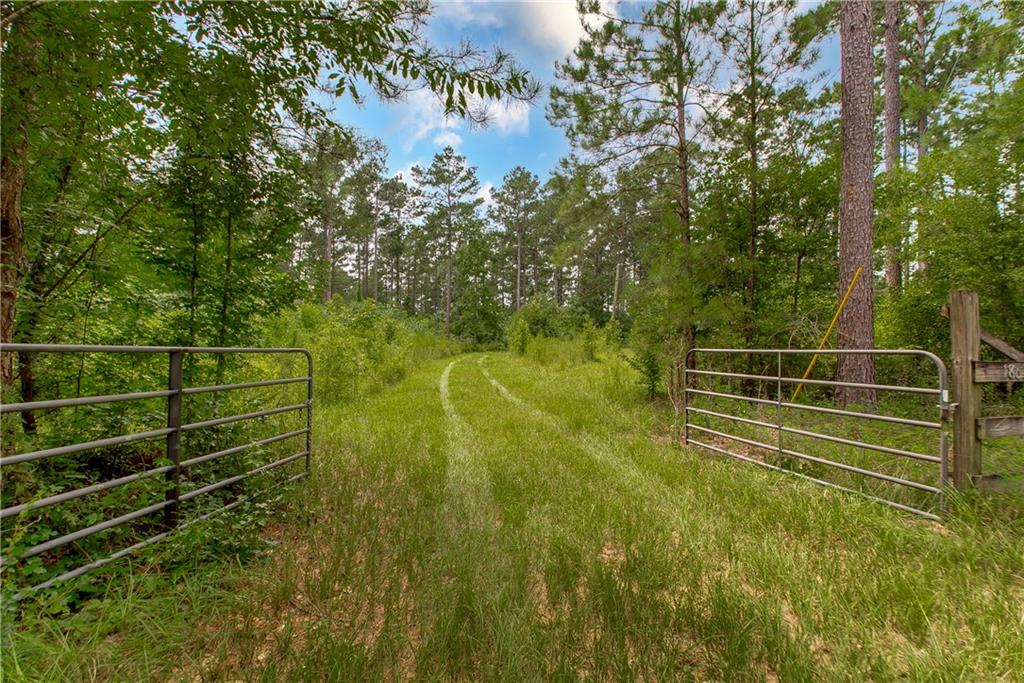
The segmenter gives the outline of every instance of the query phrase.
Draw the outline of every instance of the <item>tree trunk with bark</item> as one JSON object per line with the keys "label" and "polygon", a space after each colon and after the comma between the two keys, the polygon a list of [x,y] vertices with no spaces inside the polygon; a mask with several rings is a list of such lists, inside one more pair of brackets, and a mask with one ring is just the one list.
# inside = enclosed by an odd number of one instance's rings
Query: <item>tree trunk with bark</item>
{"label": "tree trunk with bark", "polygon": [[[873,226],[873,143],[872,0],[848,0],[840,5],[841,73],[841,168],[840,191],[839,290],[842,297],[859,267],[862,273],[838,321],[838,345],[840,349],[874,349],[872,280]],[[875,383],[874,359],[869,353],[839,356],[837,375],[841,382]],[[842,403],[873,402],[876,394],[870,389],[839,387],[837,395]]]}
{"label": "tree trunk with bark", "polygon": [[[24,183],[24,156],[27,151],[26,141],[19,141],[10,157],[6,156],[0,161],[0,253],[2,257],[0,264],[0,344],[12,343],[16,323],[17,299],[26,264],[21,205],[21,200]],[[13,358],[11,353],[5,352],[0,355],[0,380],[5,387],[14,383]]]}
{"label": "tree trunk with bark", "polygon": [[[10,99],[15,111],[7,109],[2,114],[9,121],[14,121],[8,139],[4,140],[0,157],[0,345],[13,342],[17,317],[17,299],[22,280],[28,267],[23,228],[22,201],[28,157],[28,143],[29,121],[34,99],[34,93],[31,86],[36,68],[35,47],[28,38],[22,21],[12,21],[13,15],[7,18],[10,29],[6,32],[4,56],[5,87],[16,87],[18,95]],[[15,378],[13,356],[10,352],[0,352],[0,387],[5,388],[13,384]]]}
{"label": "tree trunk with bark", "polygon": [[414,266],[409,274],[407,286],[408,286],[408,295],[409,303],[408,310],[411,315],[415,315],[417,312],[417,301],[418,291],[417,286],[419,279],[418,271]]}
{"label": "tree trunk with bark", "polygon": [[[899,164],[900,88],[899,70],[900,66],[899,43],[899,22],[900,4],[899,0],[885,0],[885,71],[884,75],[885,107],[884,113],[885,127],[885,170],[891,173]],[[897,244],[890,244],[886,246],[885,259],[885,281],[888,289],[898,292],[902,286],[902,266],[899,259],[899,248]]]}
{"label": "tree trunk with bark", "polygon": [[[748,172],[749,202],[749,229],[747,249],[747,270],[744,288],[744,300],[746,308],[745,342],[746,348],[753,348],[755,344],[757,309],[757,252],[760,224],[760,212],[759,197],[760,193],[759,152],[760,141],[758,133],[759,114],[758,99],[758,74],[760,63],[757,35],[756,3],[749,2],[749,23],[747,53],[748,103],[748,129],[745,135],[749,167]],[[747,374],[756,374],[758,370],[756,364],[758,360],[755,354],[748,354],[746,370]],[[756,383],[752,380],[745,380],[744,387],[749,392],[756,390]]]}
{"label": "tree trunk with bark", "polygon": [[[13,342],[17,314],[17,298],[27,265],[23,229],[22,206],[22,196],[25,180],[25,158],[27,154],[27,130],[22,126],[15,132],[20,138],[11,145],[11,153],[0,158],[0,257],[0,345]],[[0,353],[0,381],[5,388],[14,382],[13,359],[11,352]]]}
{"label": "tree trunk with bark", "polygon": [[[920,92],[924,92],[926,84],[926,73],[927,63],[926,59],[927,41],[926,11],[927,2],[920,0],[915,4],[916,14],[916,33],[919,65],[917,86]],[[918,115],[917,126],[917,164],[920,168],[921,161],[928,151],[926,141],[928,118],[928,112],[923,106]],[[919,271],[924,271],[927,266],[927,260],[921,259],[919,253],[916,266]]]}
{"label": "tree trunk with bark", "polygon": [[[231,305],[232,287],[233,229],[231,212],[226,213],[225,232],[225,246],[224,269],[219,316],[218,346],[228,346],[227,330],[229,313]],[[227,354],[217,354],[216,383],[222,384],[227,360]]]}
{"label": "tree trunk with bark", "polygon": [[[676,152],[677,171],[679,178],[679,195],[677,209],[681,227],[681,236],[683,251],[683,276],[687,284],[685,296],[689,299],[692,276],[691,251],[691,241],[688,144],[686,128],[686,95],[689,82],[683,71],[683,56],[688,48],[682,25],[681,8],[677,2],[673,37],[677,58],[675,98],[676,118],[675,123],[677,143]],[[684,323],[683,334],[687,366],[692,370],[694,361],[693,355],[687,353],[695,344],[695,329],[692,307],[688,302],[689,315]]]}
{"label": "tree trunk with bark", "polygon": [[[679,118],[680,134],[680,145],[678,155],[678,164],[681,188],[680,192],[678,213],[681,221],[683,252],[683,275],[688,284],[692,280],[691,245],[690,214],[688,184],[688,151],[686,147],[685,118],[680,114]],[[685,322],[684,337],[687,350],[694,347],[695,339],[695,327],[691,312],[689,319]],[[688,354],[688,367],[692,365],[693,356]]]}
{"label": "tree trunk with bark", "polygon": [[614,319],[618,318],[620,302],[620,296],[622,261],[616,263],[613,290],[613,296],[611,316]]}
{"label": "tree trunk with bark", "polygon": [[397,307],[402,307],[401,295],[400,262],[400,256],[397,254],[393,260],[392,275],[392,304]]}
{"label": "tree trunk with bark", "polygon": [[522,300],[521,290],[522,286],[522,245],[523,237],[521,228],[517,227],[516,232],[516,272],[515,295],[515,310],[518,311],[520,309]]}
{"label": "tree trunk with bark", "polygon": [[444,299],[443,303],[444,311],[445,333],[446,337],[450,338],[451,334],[451,321],[452,285],[453,257],[452,250],[453,228],[451,221],[451,215],[453,210],[449,201],[448,220],[445,251],[445,266]]}
{"label": "tree trunk with bark", "polygon": [[380,285],[378,252],[379,248],[379,231],[375,224],[373,233],[372,246],[373,253],[372,274],[372,295],[375,301],[380,300]]}
{"label": "tree trunk with bark", "polygon": [[[322,299],[324,303],[328,303],[333,295],[334,269],[334,254],[333,252],[334,242],[333,217],[330,213],[324,223],[324,247],[323,256],[326,267],[327,275],[327,281],[323,292]],[[329,206],[327,211],[331,212]]]}
{"label": "tree trunk with bark", "polygon": [[[926,52],[927,37],[926,30],[926,14],[927,3],[920,0],[915,4],[916,14],[916,33],[919,65],[918,72],[918,87],[923,93],[925,86]],[[918,137],[917,146],[918,164],[928,151],[925,142],[927,126],[927,111],[922,107],[917,120],[917,131]]]}

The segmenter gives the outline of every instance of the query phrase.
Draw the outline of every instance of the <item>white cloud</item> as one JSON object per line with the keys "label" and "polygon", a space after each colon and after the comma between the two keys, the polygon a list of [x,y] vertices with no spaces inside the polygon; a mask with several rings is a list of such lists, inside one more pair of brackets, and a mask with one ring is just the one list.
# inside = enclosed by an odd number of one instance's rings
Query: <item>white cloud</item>
{"label": "white cloud", "polygon": [[532,2],[516,3],[518,17],[517,28],[521,36],[551,57],[560,58],[567,56],[571,53],[584,33],[574,0],[560,2]]}
{"label": "white cloud", "polygon": [[426,90],[418,90],[413,92],[402,102],[398,106],[401,112],[398,123],[399,128],[406,136],[403,146],[404,151],[410,152],[416,144],[437,130],[453,129],[459,127],[459,122],[456,118],[445,115],[442,107],[434,94]]}
{"label": "white cloud", "polygon": [[[402,148],[407,154],[421,141],[431,137],[434,145],[457,147],[462,141],[463,121],[455,116],[446,116],[441,105],[434,94],[426,90],[416,90],[396,106],[400,113],[397,122],[398,132],[403,139]],[[529,106],[521,102],[489,101],[482,105],[486,112],[487,130],[496,132],[501,136],[529,134]],[[479,98],[472,98],[479,104]]]}
{"label": "white cloud", "polygon": [[[541,0],[516,2],[481,0],[443,0],[434,4],[434,16],[436,20],[453,24],[457,27],[473,26],[488,29],[500,28],[508,30],[548,61],[568,57],[584,33],[576,6],[576,0]],[[601,0],[602,11],[614,13],[613,0]],[[600,17],[587,15],[586,20],[592,25],[600,22]]]}
{"label": "white cloud", "polygon": [[451,22],[459,26],[472,25],[491,28],[501,27],[504,23],[501,13],[501,4],[492,2],[468,2],[464,0],[444,0],[432,3],[432,12],[435,18]]}
{"label": "white cloud", "polygon": [[448,130],[435,135],[433,139],[434,144],[440,147],[445,147],[450,146],[456,149],[462,142],[462,138],[458,133]]}
{"label": "white cloud", "polygon": [[475,197],[483,200],[482,209],[485,211],[489,210],[494,203],[493,195],[494,185],[491,181],[485,181],[477,192]]}
{"label": "white cloud", "polygon": [[506,102],[490,101],[487,105],[487,111],[488,127],[495,129],[502,135],[527,135],[529,131],[529,106],[525,103],[517,101]]}

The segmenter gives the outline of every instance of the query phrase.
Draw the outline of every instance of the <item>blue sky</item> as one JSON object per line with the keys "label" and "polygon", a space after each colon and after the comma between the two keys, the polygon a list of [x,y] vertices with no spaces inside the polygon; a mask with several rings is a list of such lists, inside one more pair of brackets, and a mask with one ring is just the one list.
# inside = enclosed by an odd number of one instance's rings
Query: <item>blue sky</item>
{"label": "blue sky", "polygon": [[[437,46],[454,46],[465,38],[481,49],[498,45],[511,54],[541,82],[542,94],[532,106],[508,108],[500,105],[492,107],[492,124],[483,128],[473,128],[463,121],[444,119],[429,92],[416,92],[402,102],[384,104],[370,97],[360,106],[346,98],[336,103],[335,118],[341,123],[384,141],[390,149],[390,165],[392,173],[405,171],[414,164],[428,165],[433,155],[450,143],[478,169],[480,181],[485,188],[500,185],[502,177],[515,165],[523,165],[543,178],[570,149],[561,130],[551,126],[545,119],[546,90],[555,78],[555,63],[568,57],[583,32],[575,7],[575,0],[496,2],[443,0],[433,4],[433,14],[427,28],[426,37]],[[838,47],[831,42],[823,47],[822,67],[828,70],[838,62]]]}

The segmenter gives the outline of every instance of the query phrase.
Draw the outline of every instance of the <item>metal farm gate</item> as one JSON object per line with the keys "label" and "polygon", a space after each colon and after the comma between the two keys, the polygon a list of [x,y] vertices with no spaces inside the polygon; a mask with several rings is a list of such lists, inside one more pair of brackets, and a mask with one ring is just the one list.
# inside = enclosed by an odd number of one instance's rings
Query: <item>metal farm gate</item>
{"label": "metal farm gate", "polygon": [[[313,363],[309,351],[297,348],[246,348],[19,344],[5,344],[2,351],[30,354],[128,354],[134,356],[164,355],[168,358],[166,388],[136,392],[0,404],[0,413],[44,413],[65,408],[164,399],[167,417],[162,427],[8,455],[0,458],[5,484],[13,466],[45,467],[52,459],[162,438],[165,464],[70,490],[53,492],[0,509],[0,520],[26,521],[48,508],[96,494],[108,495],[115,489],[156,477],[164,477],[164,495],[156,503],[143,497],[145,505],[20,549],[14,557],[2,557],[4,567],[10,569],[16,564],[73,545],[88,537],[162,512],[162,519],[144,527],[156,532],[100,558],[87,557],[84,563],[27,589],[36,590],[78,576],[166,538],[170,534],[232,508],[265,491],[239,497],[217,508],[184,520],[180,510],[184,504],[225,488],[237,485],[243,480],[302,460],[302,471],[277,483],[286,484],[309,475],[312,440]],[[305,375],[295,377],[273,378],[228,384],[188,386],[183,383],[185,358],[227,354],[237,355],[268,354],[298,354],[305,357]],[[199,395],[222,395],[249,389],[297,384],[305,387],[305,401],[232,415],[212,416],[189,423],[182,423],[183,402]],[[210,452],[190,454],[182,460],[182,435],[282,414],[304,412],[304,427],[267,435],[265,428],[259,439]],[[188,482],[194,486],[184,493],[179,486],[184,470],[246,452],[260,454],[271,444],[302,437],[301,447],[291,454],[211,482]],[[221,403],[213,403],[213,413]]]}
{"label": "metal farm gate", "polygon": [[[948,480],[948,450],[947,427],[951,406],[945,364],[934,353],[916,350],[712,349],[692,349],[687,359],[694,368],[683,370],[683,442],[852,493],[935,520],[943,507],[943,493]],[[790,377],[817,355],[836,357],[843,355],[871,355],[877,364],[904,361],[914,364],[904,384],[861,383]],[[878,398],[857,410],[836,404],[836,390],[844,388],[873,392]],[[843,484],[823,478],[829,470],[840,473]],[[812,388],[798,401],[801,388]],[[748,372],[733,371],[737,364]]]}

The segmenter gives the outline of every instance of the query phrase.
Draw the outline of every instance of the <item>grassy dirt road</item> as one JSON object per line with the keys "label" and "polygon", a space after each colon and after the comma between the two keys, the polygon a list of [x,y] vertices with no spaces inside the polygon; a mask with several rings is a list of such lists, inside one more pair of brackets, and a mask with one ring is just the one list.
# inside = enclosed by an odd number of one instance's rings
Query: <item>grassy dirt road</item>
{"label": "grassy dirt road", "polygon": [[1024,553],[1018,526],[985,526],[963,518],[941,525],[738,462],[675,447],[662,436],[664,417],[642,400],[629,367],[614,359],[559,368],[499,353],[465,355],[429,364],[392,389],[360,405],[318,413],[314,477],[297,494],[294,517],[275,531],[276,551],[207,600],[196,625],[78,650],[75,662],[89,661],[101,677],[154,676],[200,680],[542,680],[1020,680],[1024,675]]}

